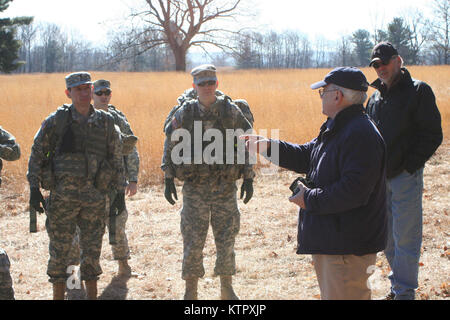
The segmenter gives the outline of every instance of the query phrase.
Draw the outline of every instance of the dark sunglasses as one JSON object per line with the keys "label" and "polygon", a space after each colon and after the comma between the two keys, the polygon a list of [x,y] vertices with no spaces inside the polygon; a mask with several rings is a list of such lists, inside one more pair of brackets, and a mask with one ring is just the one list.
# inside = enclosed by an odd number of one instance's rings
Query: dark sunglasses
{"label": "dark sunglasses", "polygon": [[392,56],[389,60],[385,61],[382,61],[384,60],[374,62],[372,65],[375,69],[377,69],[383,65],[384,66],[388,65],[389,63],[390,65],[391,60],[395,59],[398,56]]}
{"label": "dark sunglasses", "polygon": [[205,81],[198,84],[199,87],[212,86],[214,86],[216,83],[216,81],[212,80],[210,81]]}
{"label": "dark sunglasses", "polygon": [[102,96],[103,94],[107,96],[109,96],[111,94],[111,90],[107,90],[103,91],[99,91],[94,93],[98,96]]}

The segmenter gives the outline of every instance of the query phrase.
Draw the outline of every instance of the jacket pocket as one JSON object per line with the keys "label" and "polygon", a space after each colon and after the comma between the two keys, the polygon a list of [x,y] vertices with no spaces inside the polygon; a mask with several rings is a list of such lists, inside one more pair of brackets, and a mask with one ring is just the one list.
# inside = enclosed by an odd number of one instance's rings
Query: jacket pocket
{"label": "jacket pocket", "polygon": [[112,183],[114,178],[115,172],[115,171],[112,166],[109,162],[108,160],[104,159],[100,164],[98,171],[96,173],[94,183],[94,187],[99,191],[102,193],[107,193],[111,191],[112,189]]}

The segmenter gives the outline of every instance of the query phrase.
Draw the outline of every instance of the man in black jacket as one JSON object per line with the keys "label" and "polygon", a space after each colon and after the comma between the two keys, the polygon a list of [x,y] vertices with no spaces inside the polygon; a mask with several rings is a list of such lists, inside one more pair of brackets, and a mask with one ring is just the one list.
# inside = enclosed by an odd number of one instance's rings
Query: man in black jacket
{"label": "man in black jacket", "polygon": [[[384,249],[386,242],[386,216],[385,145],[379,132],[364,111],[363,104],[367,98],[368,83],[363,73],[357,68],[337,68],[330,72],[322,81],[312,85],[312,89],[318,89],[322,102],[322,112],[329,118],[320,129],[320,135],[310,142],[302,145],[293,144],[282,141],[268,140],[260,136],[243,136],[250,151],[255,150],[262,154],[270,147],[270,160],[282,167],[300,173],[306,173],[309,186],[299,183],[297,193],[288,199],[300,207],[298,230],[298,254],[312,254],[322,299],[371,299],[371,291],[367,284],[370,268],[376,261],[376,253]],[[277,147],[279,152],[279,162],[273,155]]]}
{"label": "man in black jacket", "polygon": [[440,113],[436,105],[435,97],[430,86],[421,81],[412,79],[407,69],[402,66],[404,61],[390,42],[381,42],[374,47],[372,54],[370,66],[373,66],[379,78],[370,85],[377,90],[368,101],[367,108],[368,115],[375,121],[385,141],[387,148],[387,177],[388,241],[385,254],[392,271],[389,276],[391,283],[391,291],[386,299],[415,299],[415,290],[418,286],[418,272],[422,234],[422,207],[423,171],[425,163],[433,154],[441,143],[443,138]]}

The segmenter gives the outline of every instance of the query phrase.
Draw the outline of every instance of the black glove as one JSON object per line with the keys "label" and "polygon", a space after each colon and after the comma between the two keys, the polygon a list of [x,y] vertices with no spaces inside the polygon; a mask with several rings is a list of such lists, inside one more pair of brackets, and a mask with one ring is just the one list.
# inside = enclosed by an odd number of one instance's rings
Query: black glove
{"label": "black glove", "polygon": [[169,179],[165,179],[165,189],[164,194],[167,201],[172,205],[176,204],[172,197],[172,194],[176,200],[178,200],[177,195],[176,188],[174,183],[174,179],[173,179],[167,178]]}
{"label": "black glove", "polygon": [[111,208],[114,212],[117,208],[117,215],[120,215],[125,209],[125,194],[124,192],[120,192],[119,194],[118,192],[111,206]]}
{"label": "black glove", "polygon": [[245,192],[246,196],[245,194],[244,204],[247,204],[250,200],[252,198],[253,192],[253,179],[244,179],[243,183],[241,187],[241,192],[240,199],[242,199]]}
{"label": "black glove", "polygon": [[3,163],[1,157],[0,160],[0,188],[1,186],[2,179],[1,176],[1,172],[3,167]]}
{"label": "black glove", "polygon": [[[45,201],[39,189],[40,188],[30,188],[30,207],[34,208],[37,212],[42,213],[44,212],[45,205]],[[42,207],[41,205],[42,203]]]}

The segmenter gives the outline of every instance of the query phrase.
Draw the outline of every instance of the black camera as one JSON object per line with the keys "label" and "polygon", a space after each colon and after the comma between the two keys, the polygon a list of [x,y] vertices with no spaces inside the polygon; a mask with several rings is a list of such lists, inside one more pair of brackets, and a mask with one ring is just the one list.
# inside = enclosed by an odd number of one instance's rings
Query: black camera
{"label": "black camera", "polygon": [[298,186],[298,182],[300,182],[304,184],[307,188],[314,188],[313,184],[309,179],[301,177],[297,177],[290,186],[289,189],[291,190],[293,194],[291,195],[296,195],[299,191]]}

